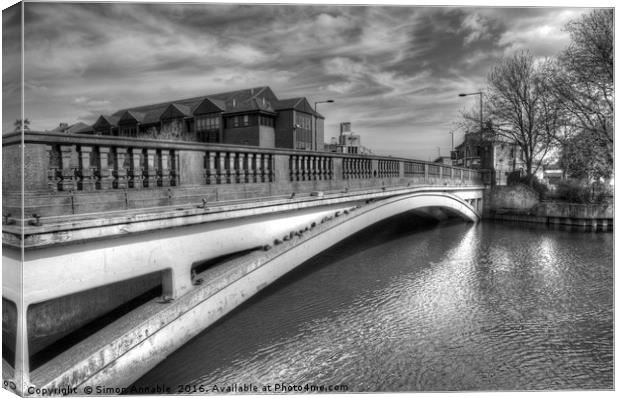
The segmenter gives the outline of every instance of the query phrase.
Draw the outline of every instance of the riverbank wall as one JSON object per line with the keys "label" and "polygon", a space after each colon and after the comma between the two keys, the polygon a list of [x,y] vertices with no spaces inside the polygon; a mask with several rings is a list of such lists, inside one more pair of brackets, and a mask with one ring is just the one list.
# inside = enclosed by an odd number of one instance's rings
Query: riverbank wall
{"label": "riverbank wall", "polygon": [[579,204],[560,202],[540,201],[537,192],[525,185],[506,186],[496,187],[485,193],[483,219],[497,221],[532,223],[543,224],[555,227],[566,227],[576,230],[603,232],[613,231],[613,203],[589,204]]}

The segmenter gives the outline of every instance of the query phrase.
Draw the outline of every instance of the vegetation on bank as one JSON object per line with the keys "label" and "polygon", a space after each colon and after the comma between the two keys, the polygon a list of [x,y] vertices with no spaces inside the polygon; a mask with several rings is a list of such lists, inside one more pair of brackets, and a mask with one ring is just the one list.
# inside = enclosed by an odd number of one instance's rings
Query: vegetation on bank
{"label": "vegetation on bank", "polygon": [[[571,37],[570,45],[552,59],[536,59],[530,51],[522,51],[501,60],[490,73],[487,80],[488,86],[483,92],[485,117],[483,135],[488,138],[508,140],[517,144],[521,150],[525,167],[525,177],[514,177],[510,183],[527,183],[543,197],[551,197],[575,203],[596,203],[607,198],[612,192],[608,184],[613,177],[614,105],[613,64],[613,9],[597,9],[577,20],[571,22],[564,27]],[[551,157],[564,172],[568,180],[560,183],[552,193],[535,176],[544,163],[551,163]],[[461,125],[467,131],[478,131],[481,123],[477,109],[463,113]]]}

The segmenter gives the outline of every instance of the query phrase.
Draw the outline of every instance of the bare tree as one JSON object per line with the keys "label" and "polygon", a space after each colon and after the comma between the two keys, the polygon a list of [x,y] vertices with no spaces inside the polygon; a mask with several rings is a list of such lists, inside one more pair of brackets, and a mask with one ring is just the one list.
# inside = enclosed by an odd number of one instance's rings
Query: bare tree
{"label": "bare tree", "polygon": [[486,97],[487,113],[492,122],[492,132],[496,135],[515,143],[522,149],[527,178],[531,181],[547,153],[552,146],[553,140],[560,128],[562,121],[561,108],[557,100],[549,91],[548,76],[545,72],[545,63],[536,62],[530,52],[524,51],[510,57],[503,59],[493,70],[488,78],[488,88]]}

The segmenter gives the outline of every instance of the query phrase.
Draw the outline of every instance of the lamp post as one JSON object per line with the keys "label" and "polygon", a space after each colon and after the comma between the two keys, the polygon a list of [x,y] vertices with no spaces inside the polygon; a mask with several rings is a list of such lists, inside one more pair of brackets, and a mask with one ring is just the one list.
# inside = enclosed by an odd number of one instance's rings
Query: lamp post
{"label": "lamp post", "polygon": [[[315,115],[314,132],[314,138],[315,150],[318,150],[317,135],[318,131],[317,126],[318,121],[318,117],[319,116]],[[317,105],[321,103],[334,103],[335,101],[331,99],[327,99],[329,100],[318,101],[314,102],[314,110],[316,114],[317,112]]]}
{"label": "lamp post", "polygon": [[459,97],[463,97],[473,95],[479,95],[480,105],[480,139],[482,139],[483,129],[483,101],[482,92],[475,92],[473,93],[462,93],[458,94]]}
{"label": "lamp post", "polygon": [[454,131],[450,131],[449,133],[451,136],[451,152],[455,151],[454,150]]}

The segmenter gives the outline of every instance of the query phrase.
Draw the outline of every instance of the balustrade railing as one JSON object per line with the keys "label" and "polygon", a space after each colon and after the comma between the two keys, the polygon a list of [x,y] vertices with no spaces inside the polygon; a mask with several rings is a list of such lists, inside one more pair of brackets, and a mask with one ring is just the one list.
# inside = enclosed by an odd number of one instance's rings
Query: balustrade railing
{"label": "balustrade railing", "polygon": [[333,159],[327,156],[319,155],[313,154],[315,155],[289,155],[289,177],[290,181],[302,181],[325,180],[332,180],[334,176],[333,173]]}
{"label": "balustrade railing", "polygon": [[51,191],[90,191],[114,189],[136,189],[173,186],[178,185],[178,157],[175,150],[132,147],[91,145],[47,145],[48,161],[47,184]]}
{"label": "balustrade railing", "polygon": [[343,179],[352,179],[371,178],[373,173],[372,172],[372,160],[368,158],[343,158]]}
{"label": "balustrade railing", "polygon": [[[380,178],[406,178],[410,177],[451,180],[460,184],[480,183],[480,174],[477,170],[466,169],[422,161],[374,156],[302,151],[200,143],[183,143],[118,137],[114,139],[107,137],[72,136],[50,133],[28,132],[25,136],[32,159],[48,156],[42,162],[32,164],[47,166],[40,171],[32,170],[31,175],[41,175],[39,182],[32,182],[33,190],[47,189],[51,191],[80,191],[84,192],[125,189],[134,190],[195,185],[214,185],[259,184],[288,181],[317,181],[356,180]],[[5,148],[15,145],[16,151],[19,144],[18,135],[6,135],[3,140]]]}
{"label": "balustrade railing", "polygon": [[404,164],[404,173],[406,177],[418,177],[422,176],[422,178],[425,174],[425,165],[424,163],[405,161]]}
{"label": "balustrade railing", "polygon": [[274,174],[273,155],[264,153],[257,153],[244,151],[219,150],[215,151],[206,151],[204,155],[204,169],[205,183],[210,185],[223,184],[266,183],[274,181]]}
{"label": "balustrade railing", "polygon": [[399,161],[395,160],[380,159],[378,162],[378,166],[377,175],[379,178],[398,177],[399,175]]}

